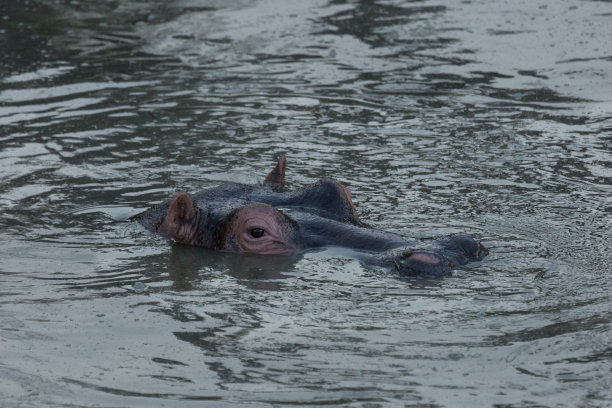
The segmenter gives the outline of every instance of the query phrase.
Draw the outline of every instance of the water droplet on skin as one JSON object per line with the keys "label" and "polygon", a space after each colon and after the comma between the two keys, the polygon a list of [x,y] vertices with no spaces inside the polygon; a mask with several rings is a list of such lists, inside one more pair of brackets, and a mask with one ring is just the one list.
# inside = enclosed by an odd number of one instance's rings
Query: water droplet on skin
{"label": "water droplet on skin", "polygon": [[136,293],[141,293],[145,291],[146,290],[146,286],[144,283],[140,282],[136,282],[135,284],[134,282],[133,288]]}

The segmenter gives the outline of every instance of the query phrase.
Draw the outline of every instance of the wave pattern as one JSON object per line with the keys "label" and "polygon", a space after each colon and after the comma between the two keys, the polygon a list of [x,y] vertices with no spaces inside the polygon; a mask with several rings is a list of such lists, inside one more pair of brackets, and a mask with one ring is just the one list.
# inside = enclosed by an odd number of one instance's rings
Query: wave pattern
{"label": "wave pattern", "polygon": [[[609,39],[612,34],[606,2],[558,1],[479,2],[385,1],[217,1],[79,2],[35,0],[0,4],[0,155],[0,394],[5,406],[151,406],[159,403],[214,407],[315,405],[320,406],[607,406],[612,400],[609,366],[612,322],[610,272],[612,161]],[[195,191],[227,181],[261,182],[277,152],[288,154],[288,183],[294,188],[322,177],[336,177],[350,188],[362,217],[382,228],[422,238],[469,230],[492,249],[486,261],[456,272],[455,277],[441,282],[405,281],[366,268],[336,249],[303,254],[299,259],[255,259],[173,246],[127,222],[128,217],[180,190]]]}

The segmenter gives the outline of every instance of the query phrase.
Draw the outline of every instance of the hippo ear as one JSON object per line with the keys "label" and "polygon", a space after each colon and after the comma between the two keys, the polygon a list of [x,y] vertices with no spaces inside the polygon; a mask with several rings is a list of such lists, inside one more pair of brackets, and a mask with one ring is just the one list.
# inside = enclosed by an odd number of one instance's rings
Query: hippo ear
{"label": "hippo ear", "polygon": [[197,238],[197,220],[198,210],[193,201],[190,195],[184,192],[179,192],[173,199],[168,208],[164,223],[165,231],[177,242],[194,245]]}
{"label": "hippo ear", "polygon": [[281,191],[284,188],[285,182],[286,158],[285,155],[281,155],[278,159],[277,165],[269,174],[264,181],[264,185],[270,185],[274,187],[278,187]]}

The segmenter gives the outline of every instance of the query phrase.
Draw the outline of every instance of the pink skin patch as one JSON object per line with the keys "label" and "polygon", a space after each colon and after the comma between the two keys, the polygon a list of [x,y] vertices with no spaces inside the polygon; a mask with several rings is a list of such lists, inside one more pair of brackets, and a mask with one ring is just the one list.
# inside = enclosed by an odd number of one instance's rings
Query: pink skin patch
{"label": "pink skin patch", "polygon": [[229,250],[247,253],[252,253],[264,255],[292,255],[298,252],[296,248],[288,242],[287,237],[289,233],[288,226],[284,221],[283,216],[278,210],[271,206],[266,204],[256,203],[244,207],[236,213],[230,225],[226,239],[224,249]]}
{"label": "pink skin patch", "polygon": [[409,256],[408,259],[424,263],[431,264],[438,264],[440,263],[440,259],[436,256],[428,253],[416,253]]}

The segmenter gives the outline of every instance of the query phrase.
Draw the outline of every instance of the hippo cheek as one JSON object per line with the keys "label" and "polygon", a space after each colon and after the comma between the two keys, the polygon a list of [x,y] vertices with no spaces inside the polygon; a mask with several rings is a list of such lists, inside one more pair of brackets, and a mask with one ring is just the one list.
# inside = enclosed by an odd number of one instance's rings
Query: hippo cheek
{"label": "hippo cheek", "polygon": [[266,204],[257,203],[243,207],[234,214],[228,228],[228,234],[225,242],[224,249],[232,251],[265,255],[293,255],[299,251],[291,242],[292,230],[292,223],[287,221],[287,217],[275,208]]}

